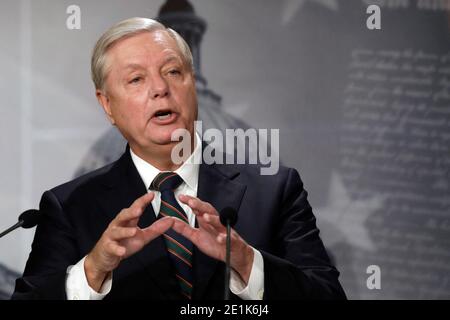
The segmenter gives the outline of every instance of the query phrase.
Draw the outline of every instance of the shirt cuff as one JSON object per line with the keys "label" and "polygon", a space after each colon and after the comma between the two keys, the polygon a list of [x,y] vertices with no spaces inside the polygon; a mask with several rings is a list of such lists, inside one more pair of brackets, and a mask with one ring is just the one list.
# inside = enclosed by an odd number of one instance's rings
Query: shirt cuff
{"label": "shirt cuff", "polygon": [[264,265],[263,258],[260,252],[256,249],[252,248],[254,252],[254,256],[253,263],[247,287],[241,278],[238,273],[231,269],[230,284],[230,288],[231,292],[239,297],[244,300],[262,300],[264,295]]}
{"label": "shirt cuff", "polygon": [[100,300],[104,298],[110,291],[112,286],[112,273],[110,273],[103,283],[101,289],[100,287],[100,292],[97,292],[90,287],[87,280],[84,268],[84,263],[86,256],[75,265],[73,265],[68,267],[67,271],[66,284],[66,296],[68,300]]}

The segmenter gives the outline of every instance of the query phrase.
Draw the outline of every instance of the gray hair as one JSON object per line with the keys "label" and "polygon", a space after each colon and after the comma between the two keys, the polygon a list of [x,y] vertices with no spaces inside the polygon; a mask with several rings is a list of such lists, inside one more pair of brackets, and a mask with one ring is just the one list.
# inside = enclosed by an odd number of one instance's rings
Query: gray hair
{"label": "gray hair", "polygon": [[106,64],[106,55],[108,50],[117,42],[122,39],[144,32],[153,32],[159,30],[167,31],[171,37],[175,40],[181,52],[185,62],[189,68],[193,71],[193,59],[192,54],[188,45],[186,42],[177,32],[170,28],[166,28],[163,24],[151,19],[135,17],[120,22],[108,29],[98,40],[94,48],[91,59],[91,76],[97,90],[98,89],[103,90],[105,81],[107,75]]}

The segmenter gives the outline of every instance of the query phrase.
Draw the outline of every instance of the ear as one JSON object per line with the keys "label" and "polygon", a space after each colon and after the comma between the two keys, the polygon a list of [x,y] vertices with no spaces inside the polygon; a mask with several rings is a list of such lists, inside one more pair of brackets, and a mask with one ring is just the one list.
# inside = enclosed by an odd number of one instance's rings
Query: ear
{"label": "ear", "polygon": [[112,125],[115,125],[115,121],[113,115],[111,111],[110,102],[110,100],[105,91],[97,89],[96,92],[96,96],[99,103],[101,105],[109,119]]}

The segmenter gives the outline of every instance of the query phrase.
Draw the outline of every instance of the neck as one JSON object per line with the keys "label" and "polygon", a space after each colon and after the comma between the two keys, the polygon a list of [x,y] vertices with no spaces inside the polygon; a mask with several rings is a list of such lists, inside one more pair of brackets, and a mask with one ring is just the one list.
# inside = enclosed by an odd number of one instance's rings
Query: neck
{"label": "neck", "polygon": [[195,135],[191,142],[191,148],[190,152],[182,155],[182,162],[178,164],[172,161],[172,149],[179,143],[175,143],[166,145],[159,145],[154,148],[141,148],[138,146],[130,144],[130,147],[136,155],[159,170],[162,171],[174,171],[180,167],[189,157],[192,153],[195,147]]}

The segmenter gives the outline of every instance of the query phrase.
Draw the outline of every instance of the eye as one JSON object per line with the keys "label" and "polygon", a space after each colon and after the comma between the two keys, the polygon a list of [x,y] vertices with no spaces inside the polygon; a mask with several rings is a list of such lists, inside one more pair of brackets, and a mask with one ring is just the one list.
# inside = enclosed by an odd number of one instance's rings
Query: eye
{"label": "eye", "polygon": [[172,75],[179,75],[181,74],[180,70],[176,69],[171,69],[170,71],[169,69],[169,74]]}
{"label": "eye", "polygon": [[138,77],[135,77],[131,80],[129,82],[130,84],[134,84],[139,83],[142,79],[142,77],[140,76],[136,76]]}

